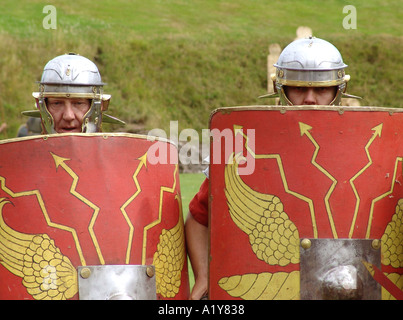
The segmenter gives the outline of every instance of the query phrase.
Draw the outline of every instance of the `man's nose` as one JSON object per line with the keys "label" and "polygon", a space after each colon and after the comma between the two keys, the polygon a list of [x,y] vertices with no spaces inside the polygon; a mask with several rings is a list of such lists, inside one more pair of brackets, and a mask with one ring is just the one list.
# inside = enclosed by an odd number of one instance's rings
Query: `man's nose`
{"label": "man's nose", "polygon": [[69,121],[74,119],[75,117],[75,116],[72,105],[71,103],[67,102],[64,107],[63,118],[64,120],[68,120]]}
{"label": "man's nose", "polygon": [[314,88],[308,88],[305,93],[304,100],[304,105],[315,105],[316,103],[316,97],[315,93]]}

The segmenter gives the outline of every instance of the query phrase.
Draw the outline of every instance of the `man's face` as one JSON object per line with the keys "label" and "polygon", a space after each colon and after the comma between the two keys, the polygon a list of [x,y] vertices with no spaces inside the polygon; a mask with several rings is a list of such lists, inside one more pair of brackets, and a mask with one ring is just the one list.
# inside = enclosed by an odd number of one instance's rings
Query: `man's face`
{"label": "man's face", "polygon": [[285,86],[285,93],[288,99],[295,105],[329,105],[333,100],[336,94],[337,87],[295,87]]}
{"label": "man's face", "polygon": [[86,99],[76,98],[47,98],[47,107],[54,120],[54,128],[57,133],[74,133],[81,132],[82,128],[83,117],[89,109],[91,104],[90,100]]}

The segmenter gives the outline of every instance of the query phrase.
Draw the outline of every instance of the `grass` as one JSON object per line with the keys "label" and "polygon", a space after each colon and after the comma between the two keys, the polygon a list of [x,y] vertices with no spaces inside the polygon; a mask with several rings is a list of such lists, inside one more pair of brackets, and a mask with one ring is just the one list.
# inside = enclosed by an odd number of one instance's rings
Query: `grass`
{"label": "grass", "polygon": [[[188,173],[184,174],[180,174],[180,178],[181,192],[182,200],[183,216],[185,221],[188,213],[188,209],[189,203],[198,191],[202,182],[203,182],[206,176],[202,173]],[[190,284],[190,288],[192,288],[194,284],[194,277],[192,268],[189,260],[188,259],[189,280]]]}
{"label": "grass", "polygon": [[188,208],[190,202],[194,196],[199,190],[200,186],[204,180],[206,176],[202,173],[182,173],[184,174],[180,174],[180,181],[181,189],[182,203],[184,218],[185,219],[186,219]]}
{"label": "grass", "polygon": [[[170,37],[175,38],[179,37],[193,39],[199,41],[207,38],[212,39],[222,36],[237,39],[243,36],[255,35],[272,37],[277,42],[287,34],[292,36],[299,25],[308,25],[318,32],[327,33],[344,33],[342,21],[346,14],[342,13],[344,6],[353,4],[357,8],[358,24],[358,33],[367,35],[384,33],[396,36],[401,36],[401,20],[403,13],[398,1],[386,0],[356,0],[352,3],[341,0],[329,0],[325,2],[318,0],[285,0],[279,1],[251,0],[247,1],[235,0],[147,0],[102,0],[97,2],[86,0],[71,2],[58,0],[50,2],[58,11],[58,28],[71,33],[79,33],[90,30],[99,31],[111,30],[119,40],[135,34],[139,38],[149,39]],[[22,0],[17,2],[10,0],[2,0],[1,24],[3,29],[12,34],[28,36],[42,31],[42,20],[45,15],[42,11],[45,5],[42,0]],[[85,33],[79,35],[85,38]]]}

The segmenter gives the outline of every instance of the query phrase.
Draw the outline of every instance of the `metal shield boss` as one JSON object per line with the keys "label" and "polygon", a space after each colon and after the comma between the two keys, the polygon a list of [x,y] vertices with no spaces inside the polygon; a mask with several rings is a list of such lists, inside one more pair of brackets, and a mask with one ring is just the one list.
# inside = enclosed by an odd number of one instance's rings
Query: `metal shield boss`
{"label": "metal shield boss", "polygon": [[308,106],[300,107],[262,106],[220,108],[211,115],[210,124],[212,138],[210,156],[210,234],[209,295],[213,299],[403,299],[403,179],[402,175],[403,155],[403,110],[372,107],[344,107]]}
{"label": "metal shield boss", "polygon": [[178,165],[169,160],[177,156],[177,148],[169,141],[132,134],[58,134],[0,141],[0,299],[188,299],[189,287],[178,169]]}

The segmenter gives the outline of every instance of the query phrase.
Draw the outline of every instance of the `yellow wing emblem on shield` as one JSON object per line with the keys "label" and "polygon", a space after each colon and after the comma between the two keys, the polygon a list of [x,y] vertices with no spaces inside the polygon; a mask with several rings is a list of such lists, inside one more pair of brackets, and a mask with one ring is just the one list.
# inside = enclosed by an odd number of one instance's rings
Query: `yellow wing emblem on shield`
{"label": "yellow wing emblem on shield", "polygon": [[231,218],[240,229],[249,235],[249,241],[252,249],[258,259],[262,260],[271,265],[278,265],[282,266],[299,263],[299,234],[295,225],[284,211],[283,205],[280,199],[274,195],[260,193],[254,190],[244,183],[238,173],[238,163],[241,159],[240,155],[236,155],[232,164],[228,164],[225,169],[225,192]]}
{"label": "yellow wing emblem on shield", "polygon": [[258,274],[252,274],[236,275],[220,279],[219,283],[220,287],[233,297],[241,298],[245,300],[292,300],[299,299],[299,286],[294,284],[299,282],[299,271],[293,271],[289,273],[283,272],[271,273],[265,272]]}
{"label": "yellow wing emblem on shield", "polygon": [[[395,212],[391,220],[386,227],[383,235],[381,239],[382,244],[381,248],[382,252],[382,264],[398,269],[403,267],[403,199],[399,199],[399,200],[396,206]],[[384,273],[400,290],[403,290],[403,275],[397,272],[393,272],[388,274]],[[393,299],[393,296],[386,290],[382,288],[382,298],[386,300],[387,299]]]}
{"label": "yellow wing emblem on shield", "polygon": [[160,241],[157,247],[157,251],[154,253],[153,264],[155,264],[157,284],[157,293],[160,293],[164,297],[172,298],[179,292],[181,281],[181,275],[186,257],[183,220],[180,218],[176,226],[169,230],[163,229],[160,235]]}
{"label": "yellow wing emblem on shield", "polygon": [[78,292],[77,281],[77,273],[69,258],[61,254],[60,250],[55,246],[54,241],[45,234],[27,234],[21,233],[10,228],[4,221],[2,215],[2,210],[5,204],[11,203],[4,198],[0,198],[0,263],[8,270],[12,273],[22,278],[22,283],[26,287],[29,294],[36,300],[62,300],[71,298]]}
{"label": "yellow wing emblem on shield", "polygon": [[[258,259],[264,261],[270,265],[284,266],[299,263],[299,233],[297,228],[284,211],[284,207],[279,197],[274,195],[259,193],[248,186],[240,177],[238,173],[238,164],[243,158],[239,155],[233,155],[225,169],[225,193],[231,218],[238,227],[249,236],[249,241],[252,250]],[[226,290],[228,294],[245,299],[299,299],[299,271],[289,273],[266,273],[258,275],[252,274],[236,275],[221,279],[218,283],[222,289]]]}

